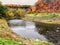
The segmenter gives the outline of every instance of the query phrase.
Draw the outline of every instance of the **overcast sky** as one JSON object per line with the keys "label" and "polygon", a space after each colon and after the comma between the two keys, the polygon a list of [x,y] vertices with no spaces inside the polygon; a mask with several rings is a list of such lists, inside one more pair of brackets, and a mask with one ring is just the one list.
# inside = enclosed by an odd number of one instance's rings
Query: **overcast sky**
{"label": "overcast sky", "polygon": [[16,4],[27,5],[33,5],[39,0],[1,0],[3,4]]}

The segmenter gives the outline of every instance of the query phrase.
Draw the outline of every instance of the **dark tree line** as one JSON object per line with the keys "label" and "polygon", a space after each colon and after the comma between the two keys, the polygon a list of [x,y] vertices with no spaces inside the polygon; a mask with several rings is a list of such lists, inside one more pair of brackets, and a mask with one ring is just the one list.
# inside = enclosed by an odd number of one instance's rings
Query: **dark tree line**
{"label": "dark tree line", "polygon": [[0,3],[0,18],[4,17],[5,19],[6,17],[6,12],[8,8],[6,6],[2,5],[1,1]]}

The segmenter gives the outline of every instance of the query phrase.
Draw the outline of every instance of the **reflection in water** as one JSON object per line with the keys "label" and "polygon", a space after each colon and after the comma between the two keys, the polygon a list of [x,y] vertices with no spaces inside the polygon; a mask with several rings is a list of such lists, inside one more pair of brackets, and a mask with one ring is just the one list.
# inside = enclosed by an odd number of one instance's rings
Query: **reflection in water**
{"label": "reflection in water", "polygon": [[20,20],[14,19],[16,20],[9,20],[8,22],[12,30],[19,35],[20,35],[27,38],[35,39],[39,39],[44,41],[48,41],[47,40],[44,36],[39,34],[36,30],[38,28],[35,27],[35,23],[33,22],[26,21]]}

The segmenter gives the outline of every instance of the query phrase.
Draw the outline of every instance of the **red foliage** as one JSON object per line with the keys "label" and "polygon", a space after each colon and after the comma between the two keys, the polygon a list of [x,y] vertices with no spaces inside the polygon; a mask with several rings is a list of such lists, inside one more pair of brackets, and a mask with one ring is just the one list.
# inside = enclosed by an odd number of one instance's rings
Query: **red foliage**
{"label": "red foliage", "polygon": [[[35,6],[36,7],[36,11],[40,10],[40,12],[60,12],[60,0],[54,0],[54,2],[47,3],[41,0],[37,2]],[[31,7],[31,9],[32,9],[32,8]]]}

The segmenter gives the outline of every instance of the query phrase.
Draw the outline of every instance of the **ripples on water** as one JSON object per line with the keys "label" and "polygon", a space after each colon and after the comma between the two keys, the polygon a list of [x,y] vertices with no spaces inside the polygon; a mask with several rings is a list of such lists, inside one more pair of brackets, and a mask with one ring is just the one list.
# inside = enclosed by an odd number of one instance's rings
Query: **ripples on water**
{"label": "ripples on water", "polygon": [[19,35],[20,35],[27,38],[35,39],[39,39],[43,41],[47,41],[47,39],[45,38],[46,37],[40,34],[36,31],[37,29],[34,22],[32,22],[20,20],[14,19],[16,20],[10,20],[8,21],[9,25],[13,31]]}

